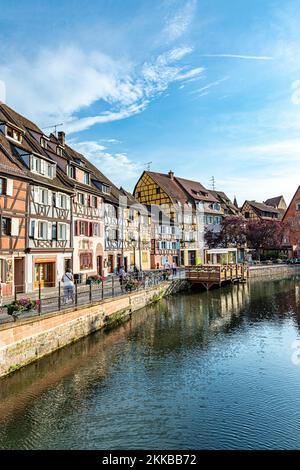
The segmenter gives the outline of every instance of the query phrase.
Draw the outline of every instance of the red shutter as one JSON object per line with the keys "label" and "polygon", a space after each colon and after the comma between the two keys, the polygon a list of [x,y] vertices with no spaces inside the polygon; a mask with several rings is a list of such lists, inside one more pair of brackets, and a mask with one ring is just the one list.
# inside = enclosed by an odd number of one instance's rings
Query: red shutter
{"label": "red shutter", "polygon": [[77,219],[74,223],[74,228],[75,236],[78,236],[80,233],[80,221],[78,220]]}
{"label": "red shutter", "polygon": [[89,222],[89,236],[92,237],[93,235],[93,223],[91,222]]}

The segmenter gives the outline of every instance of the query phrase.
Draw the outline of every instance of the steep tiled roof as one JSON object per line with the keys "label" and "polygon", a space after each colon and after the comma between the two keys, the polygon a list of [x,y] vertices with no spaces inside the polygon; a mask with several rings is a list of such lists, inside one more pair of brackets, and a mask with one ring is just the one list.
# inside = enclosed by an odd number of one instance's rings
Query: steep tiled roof
{"label": "steep tiled roof", "polygon": [[49,158],[47,154],[38,141],[31,135],[30,130],[24,127],[27,122],[35,128],[34,131],[42,133],[37,126],[35,126],[28,120],[1,103],[0,104],[0,112],[4,113],[8,122],[11,122],[17,126],[26,130],[21,142],[15,142],[8,139],[0,132],[0,141],[3,147],[3,149],[15,165],[20,168],[24,175],[30,175],[30,179],[34,182],[48,186],[57,188],[61,190],[72,191],[71,187],[64,178],[63,174],[58,168],[54,179],[50,179],[36,173],[30,172],[21,158],[18,152],[19,149],[25,153],[32,154],[32,153],[40,155],[46,158]]}
{"label": "steep tiled roof", "polygon": [[279,220],[282,219],[283,215],[283,211],[282,211],[271,206],[264,204],[266,203],[261,203],[254,201],[245,201],[244,205],[247,203],[251,206],[260,217],[265,219],[269,219],[271,217],[265,216],[261,213],[265,212],[273,214],[277,214]]}
{"label": "steep tiled roof", "polygon": [[202,185],[198,182],[177,177],[174,177],[176,181],[180,184],[189,195],[189,196],[197,201],[199,201],[218,202],[217,198],[212,194]]}
{"label": "steep tiled roof", "polygon": [[218,199],[221,204],[225,205],[228,210],[233,214],[237,214],[238,213],[238,209],[232,202],[226,194],[222,191],[210,190],[211,194],[212,194]]}
{"label": "steep tiled roof", "polygon": [[[76,181],[75,184],[77,189],[94,192],[102,197],[105,201],[109,203],[118,204],[119,198],[121,194],[119,189],[94,165],[82,154],[77,151],[68,145],[66,143],[63,148],[63,158],[67,159],[68,162],[71,162],[82,169],[87,171],[91,174],[91,178],[92,186]],[[108,194],[102,192],[96,184],[98,181],[110,187],[110,193]],[[58,139],[51,133],[50,139],[57,144],[59,143]],[[78,165],[78,160],[82,161],[82,165]],[[54,152],[49,151],[49,155]]]}
{"label": "steep tiled roof", "polygon": [[184,191],[175,180],[176,179],[171,179],[169,175],[161,173],[148,171],[146,173],[156,182],[171,199],[174,204],[176,204],[178,200],[183,205],[187,203],[189,199]]}
{"label": "steep tiled roof", "polygon": [[8,121],[16,125],[24,130],[26,129],[30,129],[36,132],[43,134],[43,131],[35,124],[31,121],[16,112],[4,103],[0,102],[0,121]]}
{"label": "steep tiled roof", "polygon": [[270,206],[277,208],[281,201],[283,197],[284,196],[280,196],[276,197],[270,198],[263,202],[267,205]]}
{"label": "steep tiled roof", "polygon": [[0,132],[0,172],[5,173],[12,175],[20,176],[24,177],[28,177],[26,170],[24,171],[22,167],[17,164],[7,151],[5,147],[2,142],[4,141],[3,137]]}

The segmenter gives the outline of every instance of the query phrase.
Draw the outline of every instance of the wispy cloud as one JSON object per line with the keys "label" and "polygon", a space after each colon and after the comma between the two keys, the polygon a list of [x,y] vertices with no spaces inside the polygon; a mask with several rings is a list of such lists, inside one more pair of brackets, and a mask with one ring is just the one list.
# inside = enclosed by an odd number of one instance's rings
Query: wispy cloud
{"label": "wispy cloud", "polygon": [[118,185],[128,185],[128,180],[136,179],[140,174],[143,167],[143,163],[134,162],[124,153],[119,153],[113,154],[107,151],[106,147],[102,145],[101,141],[85,141],[79,142],[75,140],[71,140],[69,143],[79,152],[85,155],[102,172],[114,181]]}
{"label": "wispy cloud", "polygon": [[197,1],[195,0],[191,0],[186,2],[184,6],[182,7],[176,12],[168,16],[166,23],[166,25],[164,29],[163,34],[167,39],[170,42],[174,41],[180,38],[188,29],[194,17],[196,9]]}
{"label": "wispy cloud", "polygon": [[246,60],[257,60],[266,61],[273,60],[273,57],[269,56],[253,56],[247,55],[229,54],[203,54],[205,55],[201,55],[201,57],[214,58],[232,58]]}
{"label": "wispy cloud", "polygon": [[[63,48],[56,50],[41,50],[34,59],[16,58],[13,63],[0,65],[0,74],[7,86],[7,98],[9,103],[20,111],[36,120],[42,125],[48,125],[55,121],[64,122],[66,130],[70,132],[77,132],[88,128],[98,123],[111,122],[128,118],[143,111],[156,96],[167,90],[171,83],[177,81],[183,81],[200,76],[204,69],[200,67],[190,69],[180,62],[194,50],[186,45],[168,50],[150,61],[145,62],[141,66],[115,60],[111,57],[94,51],[87,53],[75,47]],[[87,109],[95,103],[101,104],[105,110],[93,116],[78,117],[78,113],[83,110],[88,114]]]}
{"label": "wispy cloud", "polygon": [[191,91],[190,94],[201,94],[201,96],[203,96],[203,92],[205,92],[211,88],[217,86],[231,77],[227,76],[221,79],[214,81],[200,88]]}

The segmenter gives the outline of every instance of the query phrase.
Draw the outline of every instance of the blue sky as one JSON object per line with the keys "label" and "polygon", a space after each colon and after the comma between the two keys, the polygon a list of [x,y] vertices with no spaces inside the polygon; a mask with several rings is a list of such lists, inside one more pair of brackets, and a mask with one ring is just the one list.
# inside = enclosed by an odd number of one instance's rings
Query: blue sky
{"label": "blue sky", "polygon": [[151,160],[151,170],[166,172],[171,169],[178,175],[198,180],[209,187],[211,175],[215,177],[217,189],[226,191],[231,198],[235,193],[240,203],[246,198],[260,200],[283,194],[289,200],[300,182],[300,0],[126,0],[48,0],[0,1],[0,98],[44,127],[62,122],[69,142],[92,159],[94,163],[116,183],[132,190],[138,177]]}

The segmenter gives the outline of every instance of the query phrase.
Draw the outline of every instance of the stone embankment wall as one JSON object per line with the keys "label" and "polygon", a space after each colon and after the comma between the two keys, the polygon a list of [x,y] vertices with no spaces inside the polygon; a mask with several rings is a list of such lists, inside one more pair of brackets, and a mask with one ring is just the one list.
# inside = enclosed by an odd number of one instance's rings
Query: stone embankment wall
{"label": "stone embankment wall", "polygon": [[249,276],[250,278],[254,278],[264,276],[285,276],[291,274],[295,274],[300,273],[300,265],[291,265],[285,264],[279,265],[281,264],[277,265],[271,265],[255,266],[251,266],[249,269]]}
{"label": "stone embankment wall", "polygon": [[[164,282],[158,286],[145,290],[102,301],[92,306],[84,307],[79,307],[75,310],[68,310],[22,320],[18,320],[14,323],[0,325],[0,378],[28,364],[104,327],[108,327],[124,320],[130,316],[132,312],[136,311],[158,300],[165,295],[169,294],[171,282]],[[182,283],[181,290],[186,287]]]}

